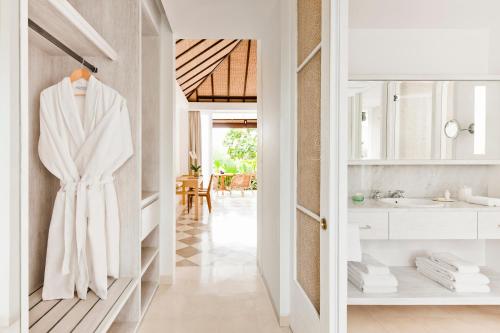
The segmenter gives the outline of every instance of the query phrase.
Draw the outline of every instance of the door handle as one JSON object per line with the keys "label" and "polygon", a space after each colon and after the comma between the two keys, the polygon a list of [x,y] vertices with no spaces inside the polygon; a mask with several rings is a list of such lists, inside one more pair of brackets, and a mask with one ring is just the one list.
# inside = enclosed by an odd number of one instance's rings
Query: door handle
{"label": "door handle", "polygon": [[322,229],[325,230],[327,230],[327,222],[325,218],[321,218],[320,224]]}

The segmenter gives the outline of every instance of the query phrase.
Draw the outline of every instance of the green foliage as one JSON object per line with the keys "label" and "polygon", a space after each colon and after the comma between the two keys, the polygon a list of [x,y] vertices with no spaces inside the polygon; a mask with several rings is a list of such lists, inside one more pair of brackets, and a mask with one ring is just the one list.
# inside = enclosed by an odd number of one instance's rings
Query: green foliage
{"label": "green foliage", "polygon": [[226,134],[223,141],[223,145],[226,150],[224,153],[220,152],[215,152],[214,155],[213,167],[215,172],[223,171],[226,173],[255,173],[257,165],[257,133],[256,129],[231,129]]}
{"label": "green foliage", "polygon": [[224,139],[223,145],[227,148],[227,153],[232,160],[244,160],[249,161],[256,160],[257,156],[257,134],[255,129],[231,129],[226,135]]}
{"label": "green foliage", "polygon": [[195,172],[197,172],[201,170],[201,165],[199,165],[191,164],[191,170]]}

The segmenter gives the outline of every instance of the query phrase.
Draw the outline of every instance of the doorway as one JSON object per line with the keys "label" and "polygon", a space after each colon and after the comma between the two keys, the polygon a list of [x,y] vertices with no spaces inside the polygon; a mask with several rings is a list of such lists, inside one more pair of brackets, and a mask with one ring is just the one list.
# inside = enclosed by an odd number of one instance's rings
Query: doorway
{"label": "doorway", "polygon": [[260,181],[261,131],[258,113],[257,72],[257,40],[237,39],[184,39],[175,41],[176,75],[176,123],[175,166],[176,170],[175,279],[173,284],[161,286],[141,329],[146,332],[162,327],[162,323],[178,328],[179,333],[196,331],[219,332],[249,331],[256,332],[289,332],[288,328],[280,328],[266,284],[262,278],[258,260],[259,229],[258,218],[261,195]]}
{"label": "doorway", "polygon": [[[180,196],[176,229],[176,266],[179,272],[180,267],[228,266],[255,267],[257,263],[257,196],[258,190],[257,167],[258,156],[257,152],[258,142],[257,115],[255,111],[240,112],[236,111],[219,111],[201,110],[201,153],[203,160],[197,163],[202,167],[202,183],[207,185],[206,189],[210,191],[209,197],[201,197],[199,201],[201,208],[197,219],[195,215],[193,198],[182,198],[182,188],[178,192]],[[180,175],[178,180],[183,182],[186,175]]]}

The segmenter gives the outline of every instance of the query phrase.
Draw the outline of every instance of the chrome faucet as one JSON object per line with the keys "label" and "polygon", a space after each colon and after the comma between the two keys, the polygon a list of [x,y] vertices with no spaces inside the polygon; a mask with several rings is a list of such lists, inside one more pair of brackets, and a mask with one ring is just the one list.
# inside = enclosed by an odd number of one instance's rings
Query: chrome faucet
{"label": "chrome faucet", "polygon": [[392,198],[405,198],[406,194],[405,191],[401,190],[397,190],[393,191],[389,191],[388,195]]}
{"label": "chrome faucet", "polygon": [[380,200],[383,196],[382,197],[382,192],[378,190],[372,190],[370,197],[371,199]]}

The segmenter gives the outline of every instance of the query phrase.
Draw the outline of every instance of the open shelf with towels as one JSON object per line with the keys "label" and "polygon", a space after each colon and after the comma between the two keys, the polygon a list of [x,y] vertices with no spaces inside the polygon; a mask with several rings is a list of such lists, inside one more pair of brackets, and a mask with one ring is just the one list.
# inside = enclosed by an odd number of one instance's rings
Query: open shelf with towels
{"label": "open shelf with towels", "polygon": [[[82,16],[77,9],[70,4],[67,0],[29,0],[29,18],[49,33],[71,49],[82,56],[91,57],[103,56],[114,61],[119,57],[115,50],[97,30]],[[63,55],[62,51],[46,43],[41,42],[41,39],[34,34],[30,32],[30,40],[41,46],[48,53],[52,55]]]}
{"label": "open shelf with towels", "polygon": [[482,267],[481,272],[489,278],[491,291],[490,293],[456,293],[449,290],[419,273],[415,267],[390,267],[391,272],[397,279],[399,284],[397,293],[385,294],[366,294],[362,292],[349,282],[348,285],[348,304],[351,305],[500,305],[500,274],[487,267]]}

